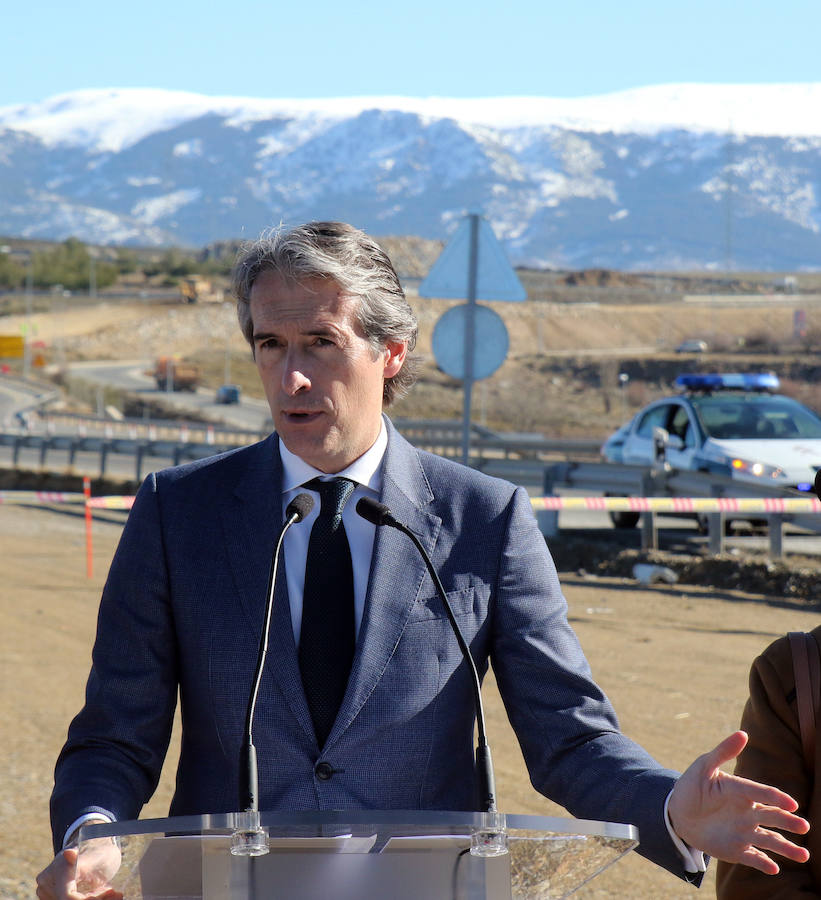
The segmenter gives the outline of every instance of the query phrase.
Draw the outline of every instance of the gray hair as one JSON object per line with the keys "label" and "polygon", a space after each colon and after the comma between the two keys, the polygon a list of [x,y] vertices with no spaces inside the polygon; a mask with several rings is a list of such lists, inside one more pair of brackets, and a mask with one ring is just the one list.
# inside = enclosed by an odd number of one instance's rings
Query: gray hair
{"label": "gray hair", "polygon": [[[342,222],[312,222],[289,229],[280,227],[265,233],[256,241],[243,248],[232,272],[232,290],[237,300],[237,313],[242,333],[253,349],[253,325],[250,308],[250,293],[255,281],[263,272],[272,271],[289,281],[302,282],[311,279],[330,279],[346,293],[358,299],[356,317],[366,337],[376,353],[392,341],[407,343],[409,354],[415,347],[418,328],[416,317],[407,301],[391,261],[379,245],[362,231]],[[407,392],[417,378],[418,360],[409,355],[398,373],[384,382],[383,401],[386,406]]]}

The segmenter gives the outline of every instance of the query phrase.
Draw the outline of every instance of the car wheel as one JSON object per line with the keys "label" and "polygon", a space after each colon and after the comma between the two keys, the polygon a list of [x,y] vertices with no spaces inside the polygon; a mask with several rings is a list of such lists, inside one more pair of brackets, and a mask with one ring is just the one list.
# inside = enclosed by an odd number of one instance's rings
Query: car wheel
{"label": "car wheel", "polygon": [[641,514],[637,512],[622,511],[610,512],[609,515],[614,527],[621,529],[628,529],[636,527],[640,518]]}

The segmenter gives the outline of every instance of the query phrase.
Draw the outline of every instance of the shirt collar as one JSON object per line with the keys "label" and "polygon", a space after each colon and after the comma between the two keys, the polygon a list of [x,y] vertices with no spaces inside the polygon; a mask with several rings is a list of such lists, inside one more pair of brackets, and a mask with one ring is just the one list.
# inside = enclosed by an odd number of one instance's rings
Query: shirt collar
{"label": "shirt collar", "polygon": [[[382,419],[379,435],[373,445],[363,454],[347,467],[333,475],[348,478],[358,484],[373,489],[377,494],[381,491],[382,473],[382,464],[388,440],[384,419]],[[318,477],[328,477],[328,473],[322,473],[288,450],[280,438],[278,438],[283,471],[283,494],[293,491],[312,479]]]}

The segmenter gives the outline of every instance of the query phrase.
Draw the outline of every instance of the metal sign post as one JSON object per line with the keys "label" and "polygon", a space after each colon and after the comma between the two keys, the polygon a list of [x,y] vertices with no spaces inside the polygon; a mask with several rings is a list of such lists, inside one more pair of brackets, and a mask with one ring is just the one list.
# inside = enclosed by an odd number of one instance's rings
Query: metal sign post
{"label": "metal sign post", "polygon": [[463,394],[462,461],[464,465],[469,465],[472,395],[472,389],[474,378],[474,357],[476,337],[476,292],[478,257],[478,237],[479,215],[470,213],[470,234],[468,272],[468,288],[467,307],[465,319],[465,359],[463,385]]}
{"label": "metal sign post", "polygon": [[[467,299],[467,304],[452,308],[439,319],[434,330],[433,347],[437,362],[442,370],[463,381],[462,463],[469,464],[472,388],[474,381],[491,375],[504,361],[508,347],[508,336],[502,319],[488,307],[478,305],[477,300],[522,301],[526,299],[526,293],[506,258],[490,226],[479,214],[468,215],[444,249],[419,288],[419,296],[447,299]],[[477,354],[481,344],[481,357]]]}

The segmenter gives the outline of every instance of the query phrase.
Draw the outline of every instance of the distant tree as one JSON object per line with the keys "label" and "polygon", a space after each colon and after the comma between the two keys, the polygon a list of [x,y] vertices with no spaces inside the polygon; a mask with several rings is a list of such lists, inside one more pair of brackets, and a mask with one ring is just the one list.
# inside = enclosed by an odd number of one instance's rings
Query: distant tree
{"label": "distant tree", "polygon": [[223,276],[227,277],[231,273],[235,260],[235,258],[212,258],[198,262],[197,269],[198,274],[212,276]]}
{"label": "distant tree", "polygon": [[14,289],[18,288],[23,284],[25,277],[25,267],[22,265],[8,253],[4,252],[0,254],[0,288]]}
{"label": "distant tree", "polygon": [[119,277],[120,271],[115,263],[97,259],[95,276],[96,282],[96,287],[99,291],[116,283]]}
{"label": "distant tree", "polygon": [[[67,289],[75,291],[86,291],[90,289],[92,268],[91,257],[85,244],[73,236],[51,250],[34,253],[32,260],[33,285],[41,288],[61,285]],[[95,259],[94,268],[96,288],[102,289],[115,283],[118,276],[117,266],[111,263]]]}
{"label": "distant tree", "polygon": [[138,270],[138,261],[136,251],[123,248],[117,248],[116,255],[115,265],[120,275],[132,274]]}
{"label": "distant tree", "polygon": [[173,278],[181,278],[197,273],[199,268],[193,255],[178,248],[168,248],[160,258],[145,267],[145,273],[149,276],[164,275]]}
{"label": "distant tree", "polygon": [[197,259],[200,265],[199,271],[203,274],[222,276],[229,275],[238,256],[241,245],[239,241],[224,241],[211,244],[202,249],[197,255]]}

